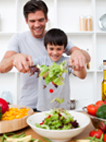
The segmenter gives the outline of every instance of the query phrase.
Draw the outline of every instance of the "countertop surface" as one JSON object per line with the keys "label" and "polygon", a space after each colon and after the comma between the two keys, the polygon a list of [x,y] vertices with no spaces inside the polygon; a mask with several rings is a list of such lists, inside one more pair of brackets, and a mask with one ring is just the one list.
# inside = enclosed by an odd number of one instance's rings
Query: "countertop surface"
{"label": "countertop surface", "polygon": [[[31,138],[36,138],[42,141],[43,142],[48,142],[45,140],[39,135],[35,132],[34,132],[29,126],[25,128],[14,132],[14,133],[19,134],[23,132],[27,135],[31,135],[33,137]],[[84,131],[69,141],[67,142],[75,142],[76,139],[83,139],[88,137],[89,136],[89,132],[94,129],[94,128],[91,122],[90,123],[84,130]],[[1,134],[0,136],[2,136]]]}

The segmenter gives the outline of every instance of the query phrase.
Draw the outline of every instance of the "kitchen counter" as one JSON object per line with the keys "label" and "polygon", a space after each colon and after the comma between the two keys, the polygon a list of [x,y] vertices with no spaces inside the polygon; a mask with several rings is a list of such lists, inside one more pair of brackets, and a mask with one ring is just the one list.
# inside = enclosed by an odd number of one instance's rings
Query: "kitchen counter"
{"label": "kitchen counter", "polygon": [[[30,135],[33,137],[31,138],[36,138],[42,141],[43,142],[48,142],[41,137],[41,136],[36,133],[35,133],[29,126],[21,130],[15,132],[13,133],[19,134],[23,132],[25,132],[26,135]],[[94,129],[94,128],[91,122],[90,123],[84,130],[84,131],[77,136],[72,139],[69,141],[67,142],[75,142],[76,139],[83,139],[89,136],[89,132]],[[0,136],[2,136],[1,134]]]}

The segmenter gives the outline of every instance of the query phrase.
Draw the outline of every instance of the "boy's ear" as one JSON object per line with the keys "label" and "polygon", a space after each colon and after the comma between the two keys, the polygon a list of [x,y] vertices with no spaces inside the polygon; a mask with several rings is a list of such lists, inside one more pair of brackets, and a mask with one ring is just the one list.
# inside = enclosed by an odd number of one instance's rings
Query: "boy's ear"
{"label": "boy's ear", "polygon": [[64,52],[66,49],[65,47]]}

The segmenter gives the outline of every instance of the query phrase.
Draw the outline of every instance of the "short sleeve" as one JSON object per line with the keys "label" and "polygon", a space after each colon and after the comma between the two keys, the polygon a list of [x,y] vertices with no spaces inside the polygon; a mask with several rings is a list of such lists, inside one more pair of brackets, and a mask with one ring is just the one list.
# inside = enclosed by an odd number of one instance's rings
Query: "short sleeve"
{"label": "short sleeve", "polygon": [[19,47],[19,43],[18,36],[20,34],[15,34],[10,40],[8,46],[7,47],[7,51],[14,51],[18,53],[20,53]]}

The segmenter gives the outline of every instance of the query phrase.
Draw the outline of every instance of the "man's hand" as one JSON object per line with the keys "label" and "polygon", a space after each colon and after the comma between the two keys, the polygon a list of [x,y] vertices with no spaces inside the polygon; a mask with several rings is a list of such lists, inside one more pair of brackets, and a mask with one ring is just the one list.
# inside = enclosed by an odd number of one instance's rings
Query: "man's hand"
{"label": "man's hand", "polygon": [[14,56],[13,59],[13,66],[16,67],[19,72],[23,72],[24,73],[28,72],[29,74],[30,71],[29,66],[33,65],[32,57],[28,55],[24,54],[14,54],[16,55],[12,55]]}
{"label": "man's hand", "polygon": [[74,50],[71,55],[69,61],[70,66],[76,71],[80,71],[85,68],[86,62],[87,64],[86,58],[82,52],[81,50]]}

